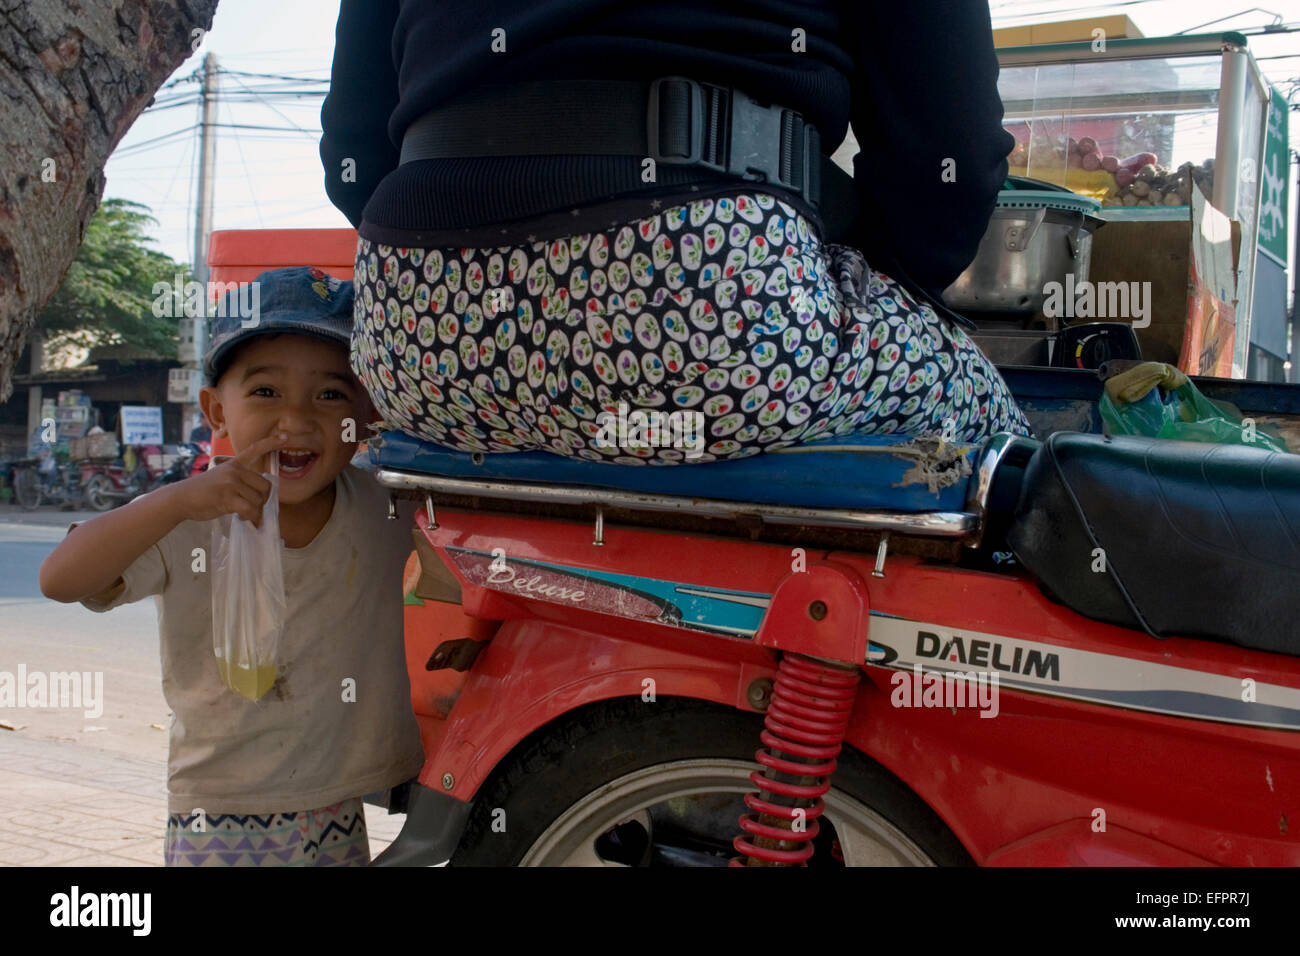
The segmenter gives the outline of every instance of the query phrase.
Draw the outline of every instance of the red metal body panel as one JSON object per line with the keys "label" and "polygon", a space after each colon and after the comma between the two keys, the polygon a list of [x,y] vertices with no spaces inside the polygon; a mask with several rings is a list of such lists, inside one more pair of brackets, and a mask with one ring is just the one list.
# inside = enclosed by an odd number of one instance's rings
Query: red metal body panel
{"label": "red metal body panel", "polygon": [[[1300,734],[1208,720],[1196,720],[1003,688],[998,719],[982,719],[975,710],[894,707],[890,702],[892,669],[867,665],[848,733],[850,743],[898,776],[943,818],[978,863],[993,864],[1300,864],[1300,836],[1291,822],[1300,819]],[[640,696],[649,677],[657,694],[691,696],[748,709],[744,691],[753,677],[774,675],[775,655],[752,640],[609,616],[515,594],[505,597],[461,577],[466,611],[510,618],[478,659],[430,755],[421,782],[443,790],[442,774],[454,776],[453,796],[468,800],[494,765],[522,738],[567,711],[605,698]],[[1088,620],[1050,601],[1024,576],[986,573],[903,557],[890,557],[883,578],[870,577],[875,554],[807,553],[808,566],[829,559],[866,583],[873,612],[1108,655],[1135,667],[1147,662],[1300,688],[1300,660],[1210,642],[1175,639],[1159,641],[1137,632]],[[606,545],[594,548],[589,525],[439,510],[439,529],[424,532],[436,548],[503,549],[511,557],[742,591],[773,593],[792,570],[792,552],[787,547],[606,526]],[[809,592],[801,588],[790,619],[806,613]],[[1101,813],[1113,841],[1091,830]]]}
{"label": "red metal body panel", "polygon": [[[420,776],[420,783],[468,801],[494,766],[524,737],[570,710],[601,700],[619,697],[641,697],[651,686],[655,695],[692,697],[747,709],[744,690],[753,679],[776,675],[776,655],[734,640],[705,638],[723,647],[698,648],[698,637],[664,634],[655,642],[643,642],[540,621],[511,621],[504,624],[478,658]],[[451,774],[455,785],[445,788],[443,775]]]}
{"label": "red metal body panel", "polygon": [[985,861],[985,865],[1012,866],[1207,866],[1206,861],[1180,851],[1175,848],[1116,826],[1108,826],[1104,832],[1094,830],[1092,820],[1079,820],[1064,823],[1028,837],[998,851]]}

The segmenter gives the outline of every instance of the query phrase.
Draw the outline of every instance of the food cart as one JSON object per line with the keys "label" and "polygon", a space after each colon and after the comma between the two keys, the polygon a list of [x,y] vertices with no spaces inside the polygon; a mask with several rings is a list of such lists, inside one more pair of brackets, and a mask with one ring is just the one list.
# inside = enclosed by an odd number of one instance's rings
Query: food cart
{"label": "food cart", "polygon": [[[1239,33],[1107,40],[1103,34],[1088,41],[1005,47],[998,51],[1005,128],[1017,138],[1008,160],[1010,173],[1071,190],[1100,204],[1096,214],[1106,226],[1096,230],[1086,268],[1092,281],[1146,285],[1152,297],[1149,322],[1133,322],[1143,357],[1177,364],[1192,374],[1281,380],[1282,361],[1288,356],[1286,293],[1288,148],[1286,100],[1268,85]],[[1040,311],[1025,326],[1057,331]]]}

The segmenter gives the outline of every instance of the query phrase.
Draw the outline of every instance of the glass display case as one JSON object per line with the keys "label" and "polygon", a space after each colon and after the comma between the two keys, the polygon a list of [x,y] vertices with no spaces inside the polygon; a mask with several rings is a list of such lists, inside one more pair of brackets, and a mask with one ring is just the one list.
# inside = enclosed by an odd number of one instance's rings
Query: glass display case
{"label": "glass display case", "polygon": [[1242,226],[1236,309],[1238,329],[1234,367],[1245,368],[1257,243],[1260,184],[1270,90],[1240,34],[1231,33],[1182,37],[1102,40],[1000,49],[999,89],[1005,108],[1004,126],[1017,140],[1008,160],[1011,173],[1061,185],[1102,202],[1101,217],[1111,223],[1130,221],[1190,221],[1191,191],[1197,187],[1214,206]]}

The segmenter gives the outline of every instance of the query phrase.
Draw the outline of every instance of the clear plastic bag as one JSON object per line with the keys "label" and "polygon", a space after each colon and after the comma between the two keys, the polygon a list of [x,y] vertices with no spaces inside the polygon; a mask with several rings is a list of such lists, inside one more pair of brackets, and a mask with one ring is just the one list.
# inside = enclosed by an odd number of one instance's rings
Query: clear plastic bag
{"label": "clear plastic bag", "polygon": [[286,615],[281,557],[283,545],[278,526],[278,479],[274,457],[269,478],[273,488],[263,508],[260,529],[233,514],[223,518],[218,529],[213,532],[212,596],[214,651],[222,680],[231,691],[254,702],[264,696],[276,680],[279,660],[279,646]]}

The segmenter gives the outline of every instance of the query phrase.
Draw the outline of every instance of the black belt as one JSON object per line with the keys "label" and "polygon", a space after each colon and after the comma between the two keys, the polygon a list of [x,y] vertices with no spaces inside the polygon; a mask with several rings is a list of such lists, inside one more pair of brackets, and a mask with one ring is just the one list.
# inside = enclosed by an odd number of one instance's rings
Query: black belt
{"label": "black belt", "polygon": [[[777,105],[764,106],[740,91],[673,75],[651,81],[572,79],[485,85],[417,119],[407,129],[401,146],[400,163],[431,159],[548,155],[628,155],[653,158],[656,163],[705,169],[788,190],[803,198],[821,220],[823,242],[848,241],[859,210],[854,179],[821,152],[819,132],[797,112]],[[880,263],[911,293],[931,302],[936,310],[972,331],[977,327],[908,277],[899,263]]]}
{"label": "black belt", "polygon": [[653,159],[656,163],[704,169],[788,190],[824,214],[828,199],[851,220],[856,204],[852,179],[821,153],[819,131],[798,112],[776,105],[763,106],[741,91],[671,75],[651,81],[571,79],[495,84],[480,88],[420,117],[407,129],[402,143],[400,163],[431,159],[539,155],[630,155]]}

